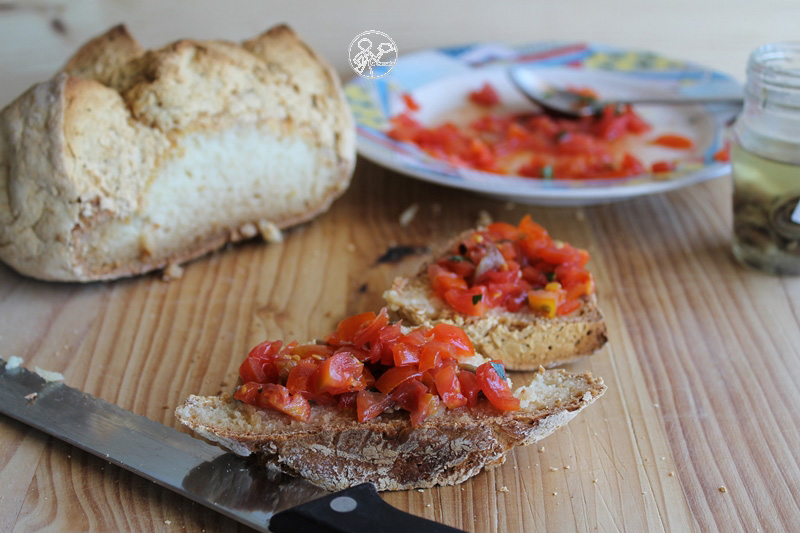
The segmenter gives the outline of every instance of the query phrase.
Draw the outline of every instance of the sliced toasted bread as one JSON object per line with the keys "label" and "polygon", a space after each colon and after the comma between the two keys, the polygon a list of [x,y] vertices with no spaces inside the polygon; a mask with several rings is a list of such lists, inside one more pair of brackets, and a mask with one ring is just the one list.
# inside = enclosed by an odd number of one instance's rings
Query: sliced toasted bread
{"label": "sliced toasted bread", "polygon": [[487,468],[502,464],[511,447],[537,442],[571,420],[576,414],[603,394],[606,388],[601,379],[589,375],[572,375],[560,370],[541,371],[535,375],[530,384],[517,390],[514,394],[521,399],[522,410],[500,414],[485,402],[472,409],[443,410],[427,419],[418,427],[412,428],[407,411],[387,413],[360,424],[354,413],[336,408],[313,405],[309,422],[297,421],[274,411],[259,409],[236,400],[229,394],[211,397],[191,396],[174,412],[180,421],[204,437],[240,455],[255,454],[261,462],[274,465],[286,473],[302,477],[329,490],[339,490],[364,482],[374,483],[379,490],[400,490],[458,484]]}
{"label": "sliced toasted bread", "polygon": [[491,359],[500,359],[508,370],[534,370],[540,366],[551,367],[595,352],[607,342],[605,321],[593,295],[585,298],[582,307],[570,315],[547,318],[527,310],[511,312],[503,308],[492,308],[483,317],[472,317],[455,311],[435,294],[428,279],[427,273],[425,269],[412,278],[397,278],[383,296],[390,310],[412,325],[432,325],[438,323],[454,324],[464,330],[473,342],[476,351]]}
{"label": "sliced toasted bread", "polygon": [[[491,359],[500,359],[508,370],[525,371],[536,370],[541,366],[548,368],[591,354],[603,347],[607,341],[605,321],[594,294],[582,297],[582,306],[571,314],[549,318],[527,308],[514,312],[509,311],[502,307],[491,308],[482,316],[471,316],[460,313],[434,293],[428,274],[428,262],[412,277],[398,277],[383,295],[389,309],[411,326],[445,323],[456,325],[465,331],[472,341],[476,351]],[[475,232],[487,229],[482,226],[462,233],[431,253],[432,261],[449,254],[452,249]]]}

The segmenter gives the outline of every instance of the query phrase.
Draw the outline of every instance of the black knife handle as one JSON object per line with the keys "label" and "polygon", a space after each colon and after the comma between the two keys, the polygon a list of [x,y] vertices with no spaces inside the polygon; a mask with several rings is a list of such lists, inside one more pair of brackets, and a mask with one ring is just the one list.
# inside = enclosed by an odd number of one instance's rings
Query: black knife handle
{"label": "black knife handle", "polygon": [[425,533],[464,533],[460,530],[403,512],[389,505],[380,497],[373,484],[365,483],[309,502],[275,514],[270,521],[269,528],[274,533],[404,533],[410,532]]}

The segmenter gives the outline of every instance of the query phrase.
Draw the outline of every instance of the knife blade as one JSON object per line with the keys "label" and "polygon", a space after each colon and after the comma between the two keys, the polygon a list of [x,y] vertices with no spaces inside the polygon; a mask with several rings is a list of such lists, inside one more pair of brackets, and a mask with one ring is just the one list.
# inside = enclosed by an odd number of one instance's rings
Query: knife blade
{"label": "knife blade", "polygon": [[47,382],[40,376],[21,367],[6,370],[6,362],[0,357],[0,412],[178,493],[259,531],[324,533],[331,532],[402,532],[415,530],[448,533],[460,530],[400,511],[385,503],[371,484],[364,484],[333,494],[304,480],[290,477],[165,426],[59,382]]}

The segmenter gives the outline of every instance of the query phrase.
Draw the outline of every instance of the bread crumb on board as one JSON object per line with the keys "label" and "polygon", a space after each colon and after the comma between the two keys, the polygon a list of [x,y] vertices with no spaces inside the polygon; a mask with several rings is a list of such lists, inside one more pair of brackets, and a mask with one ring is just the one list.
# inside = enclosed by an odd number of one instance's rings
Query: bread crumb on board
{"label": "bread crumb on board", "polygon": [[37,392],[33,392],[23,397],[29,402],[32,402],[36,400],[38,398],[38,394]]}
{"label": "bread crumb on board", "polygon": [[419,209],[419,204],[415,203],[407,207],[401,214],[399,218],[399,222],[402,227],[406,227],[412,222],[416,215]]}
{"label": "bread crumb on board", "polygon": [[183,274],[183,268],[180,264],[176,263],[169,263],[162,273],[162,281],[169,281],[176,280],[181,278]]}
{"label": "bread crumb on board", "polygon": [[272,222],[265,219],[260,219],[257,224],[259,232],[264,240],[269,243],[279,243],[283,242],[283,234],[278,226]]}
{"label": "bread crumb on board", "polygon": [[720,486],[718,489],[720,493],[725,493],[727,492],[727,488],[724,486]]}
{"label": "bread crumb on board", "polygon": [[545,451],[545,447],[543,446],[541,447],[540,447],[538,451],[540,452],[538,453],[544,453]]}
{"label": "bread crumb on board", "polygon": [[493,222],[493,218],[489,212],[485,210],[480,210],[478,214],[477,225],[480,226],[487,226]]}
{"label": "bread crumb on board", "polygon": [[499,491],[502,492],[506,493],[510,491],[509,490],[507,486],[503,486],[499,488]]}
{"label": "bread crumb on board", "polygon": [[17,356],[11,356],[7,362],[5,366],[6,370],[11,370],[20,367],[24,361],[21,357]]}
{"label": "bread crumb on board", "polygon": [[33,368],[35,368],[35,372],[47,382],[55,382],[64,381],[64,377],[62,373],[52,371],[44,370],[37,366]]}

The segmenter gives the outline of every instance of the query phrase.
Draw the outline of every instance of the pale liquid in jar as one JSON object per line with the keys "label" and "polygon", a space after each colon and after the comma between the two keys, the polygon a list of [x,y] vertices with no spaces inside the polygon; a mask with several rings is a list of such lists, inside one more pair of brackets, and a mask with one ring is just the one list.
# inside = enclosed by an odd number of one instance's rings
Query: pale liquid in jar
{"label": "pale liquid in jar", "polygon": [[733,251],[737,258],[744,263],[771,273],[794,275],[800,274],[800,212],[797,208],[800,197],[800,165],[766,158],[746,150],[734,141],[731,147],[731,163],[734,182],[733,219],[734,226]]}

